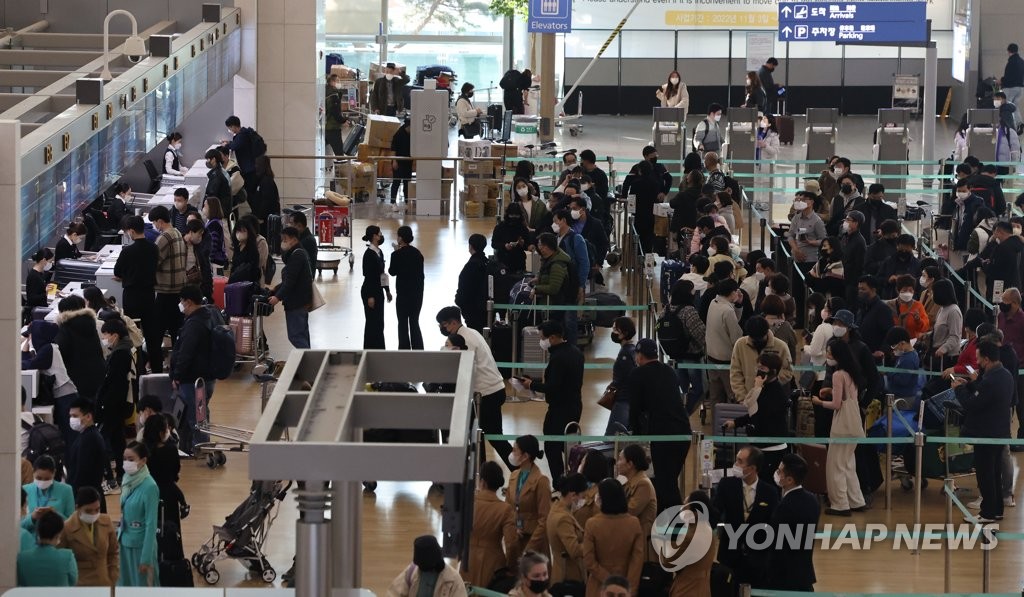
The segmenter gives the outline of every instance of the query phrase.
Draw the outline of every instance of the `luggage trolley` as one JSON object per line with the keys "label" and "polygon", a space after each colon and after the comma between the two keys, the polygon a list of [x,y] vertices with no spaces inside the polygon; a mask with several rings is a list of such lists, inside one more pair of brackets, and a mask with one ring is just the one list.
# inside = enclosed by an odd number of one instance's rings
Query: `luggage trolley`
{"label": "luggage trolley", "polygon": [[[332,270],[336,278],[341,261],[346,258],[351,272],[354,267],[354,256],[352,226],[352,212],[350,203],[346,203],[342,200],[328,200],[328,204],[314,204],[314,223],[318,244],[318,248],[316,268],[318,276],[322,277],[324,270]],[[347,245],[334,242],[340,237],[343,243],[347,238]]]}
{"label": "luggage trolley", "polygon": [[[197,459],[205,452],[207,466],[212,469],[222,466],[227,462],[226,452],[248,452],[253,431],[230,426],[212,424],[209,420],[205,385],[201,379],[196,381],[196,432],[209,436],[208,441],[198,443],[194,446],[193,453]],[[253,377],[261,386],[260,397],[261,395],[260,412],[262,413],[277,381],[276,375],[284,364],[272,362],[269,367],[254,369]]]}
{"label": "luggage trolley", "polygon": [[270,356],[269,345],[264,331],[263,318],[271,314],[274,308],[267,302],[267,297],[257,293],[253,298],[252,308],[249,316],[233,316],[228,319],[228,323],[235,337],[236,355],[236,368],[244,364],[263,365],[268,364],[272,366],[274,361]]}
{"label": "luggage trolley", "polygon": [[[927,487],[927,479],[956,479],[973,475],[974,460],[973,447],[965,443],[926,443],[924,447],[922,467],[922,488]],[[939,437],[960,437],[962,421],[964,417],[961,405],[955,396],[954,390],[950,389],[937,394],[926,400],[922,400],[918,412],[918,425],[928,435]],[[913,451],[908,451],[902,468],[894,467],[894,476],[900,479],[901,487],[906,490],[912,489],[915,466]]]}

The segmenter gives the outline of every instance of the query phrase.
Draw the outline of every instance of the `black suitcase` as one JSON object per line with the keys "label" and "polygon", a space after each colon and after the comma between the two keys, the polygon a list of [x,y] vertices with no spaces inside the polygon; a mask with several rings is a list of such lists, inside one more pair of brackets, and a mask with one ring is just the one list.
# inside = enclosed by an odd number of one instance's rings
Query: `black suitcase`
{"label": "black suitcase", "polygon": [[[490,343],[492,355],[496,362],[514,362],[512,346],[514,330],[512,326],[508,323],[496,321],[491,330]],[[499,367],[499,371],[504,379],[509,379],[512,375],[512,369]]]}
{"label": "black suitcase", "polygon": [[[157,537],[159,577],[159,585],[166,587],[194,587],[194,581],[191,564],[184,556],[180,528],[180,524],[165,519],[165,505],[162,500],[159,505],[159,528]],[[175,504],[169,507],[179,507]]]}
{"label": "black suitcase", "polygon": [[282,220],[280,214],[268,214],[266,221],[266,237],[271,254],[276,255],[281,255],[281,242]]}
{"label": "black suitcase", "polygon": [[348,156],[355,155],[357,147],[362,141],[365,134],[365,127],[359,124],[355,124],[351,127],[350,131],[343,144],[342,150],[343,154]]}
{"label": "black suitcase", "polygon": [[[587,301],[593,300],[594,304],[598,306],[625,306],[626,304],[621,297],[614,293],[607,292],[605,293],[595,293],[587,296]],[[598,327],[611,328],[615,319],[625,315],[625,311],[617,310],[600,310],[594,312],[594,324]]]}
{"label": "black suitcase", "polygon": [[165,560],[159,562],[159,584],[163,587],[194,587],[194,579],[191,564],[186,558],[179,560]]}
{"label": "black suitcase", "polygon": [[490,128],[492,131],[496,131],[500,130],[502,126],[503,108],[502,104],[493,104],[488,106],[486,112]]}
{"label": "black suitcase", "polygon": [[775,115],[776,127],[778,130],[781,144],[787,144],[791,145],[794,143],[795,129],[794,120],[792,116],[784,115]]}

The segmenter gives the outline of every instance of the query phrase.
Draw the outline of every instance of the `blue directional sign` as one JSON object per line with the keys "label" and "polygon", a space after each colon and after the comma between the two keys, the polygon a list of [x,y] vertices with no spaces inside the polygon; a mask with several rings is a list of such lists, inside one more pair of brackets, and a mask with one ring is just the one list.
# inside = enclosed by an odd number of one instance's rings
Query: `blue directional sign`
{"label": "blue directional sign", "polygon": [[571,33],[572,0],[529,0],[528,13],[528,33]]}
{"label": "blue directional sign", "polygon": [[873,43],[918,43],[927,41],[927,1],[868,2],[779,2],[779,41],[815,41],[868,44]]}

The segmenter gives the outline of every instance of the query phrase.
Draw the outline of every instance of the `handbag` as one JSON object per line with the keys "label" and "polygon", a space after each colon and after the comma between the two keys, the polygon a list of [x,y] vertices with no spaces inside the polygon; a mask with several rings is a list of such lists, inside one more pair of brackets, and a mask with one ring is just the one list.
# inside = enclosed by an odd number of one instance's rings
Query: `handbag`
{"label": "handbag", "polygon": [[481,124],[479,120],[474,120],[473,122],[463,125],[462,129],[462,133],[463,137],[467,139],[471,139],[481,134]]}
{"label": "handbag", "polygon": [[617,394],[617,388],[610,384],[609,384],[597,402],[598,405],[608,410],[612,410]]}
{"label": "handbag", "polygon": [[186,271],[186,276],[187,284],[190,285],[199,286],[202,282],[202,274],[200,269],[198,265],[194,265]]}
{"label": "handbag", "polygon": [[310,312],[314,311],[324,306],[326,303],[316,284],[312,284],[312,299],[308,309],[309,313]]}

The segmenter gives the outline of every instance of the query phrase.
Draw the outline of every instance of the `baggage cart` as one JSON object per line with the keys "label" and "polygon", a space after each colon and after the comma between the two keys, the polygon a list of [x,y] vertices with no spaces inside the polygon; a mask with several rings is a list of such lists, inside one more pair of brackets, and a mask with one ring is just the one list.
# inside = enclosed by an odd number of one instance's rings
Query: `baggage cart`
{"label": "baggage cart", "polygon": [[[211,423],[208,412],[205,385],[201,378],[196,383],[196,433],[207,436],[207,440],[196,444],[193,451],[194,457],[198,459],[205,453],[206,463],[209,468],[213,469],[224,465],[227,461],[226,452],[248,453],[253,431],[251,430]],[[277,375],[283,367],[283,363],[273,363],[267,368],[255,368],[253,374],[254,380],[260,384],[261,407],[260,412],[264,410],[277,380]]]}

